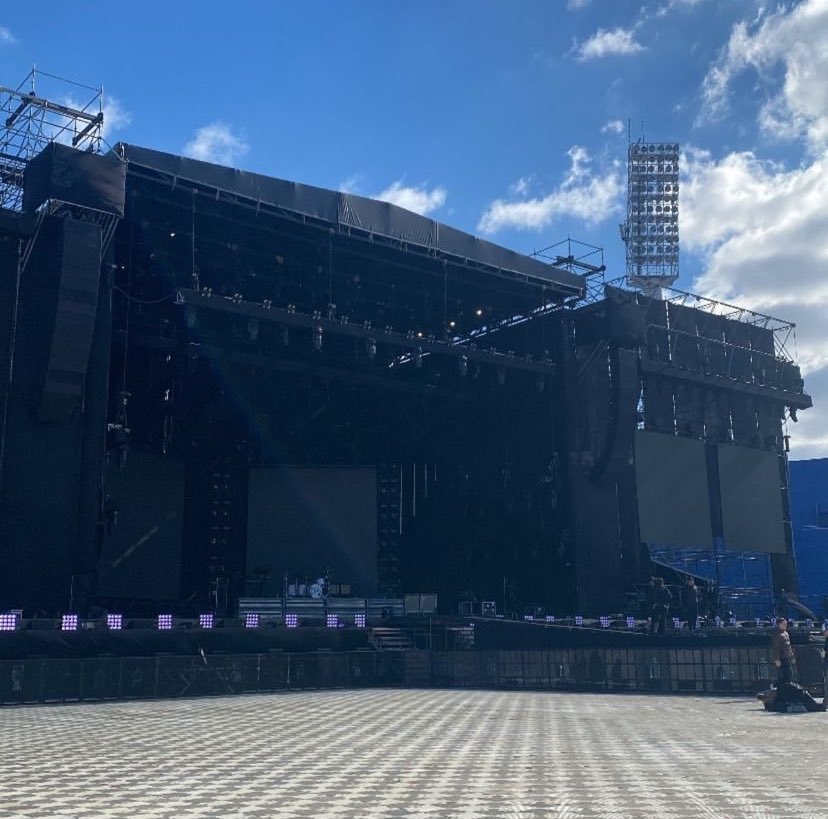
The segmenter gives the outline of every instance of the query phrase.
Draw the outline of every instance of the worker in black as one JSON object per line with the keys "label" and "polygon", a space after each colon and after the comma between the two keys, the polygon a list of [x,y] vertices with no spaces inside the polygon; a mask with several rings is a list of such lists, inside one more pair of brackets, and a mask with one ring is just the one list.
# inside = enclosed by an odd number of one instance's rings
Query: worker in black
{"label": "worker in black", "polygon": [[694,577],[688,577],[687,582],[682,592],[683,598],[683,612],[686,619],[689,631],[694,632],[697,627],[699,612],[699,589],[695,584]]}
{"label": "worker in black", "polygon": [[672,601],[672,594],[669,589],[665,586],[663,578],[659,577],[655,577],[653,581],[651,614],[650,621],[650,634],[663,634],[666,629],[666,623],[670,605]]}
{"label": "worker in black", "polygon": [[771,660],[778,669],[778,676],[777,685],[793,682],[795,663],[795,657],[787,630],[788,622],[785,617],[777,617],[776,628],[772,636],[771,653]]}

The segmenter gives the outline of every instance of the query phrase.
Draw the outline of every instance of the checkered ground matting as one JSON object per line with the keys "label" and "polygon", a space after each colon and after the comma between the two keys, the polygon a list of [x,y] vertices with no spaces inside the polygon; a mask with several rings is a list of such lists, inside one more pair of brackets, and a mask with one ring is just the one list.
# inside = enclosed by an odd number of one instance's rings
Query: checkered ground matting
{"label": "checkered ground matting", "polygon": [[771,714],[749,699],[449,690],[360,690],[307,692],[207,699],[9,707],[0,710],[0,819],[124,817],[130,819],[239,819],[405,817],[428,819],[590,818],[737,819],[825,818],[828,814],[825,784],[828,767],[828,714]]}

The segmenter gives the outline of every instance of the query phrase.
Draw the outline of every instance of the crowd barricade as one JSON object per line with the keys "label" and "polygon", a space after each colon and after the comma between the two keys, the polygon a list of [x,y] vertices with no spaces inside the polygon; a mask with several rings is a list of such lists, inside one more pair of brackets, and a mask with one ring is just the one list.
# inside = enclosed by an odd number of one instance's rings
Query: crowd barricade
{"label": "crowd barricade", "polygon": [[[703,694],[754,694],[769,687],[776,675],[767,648],[753,647],[718,648],[650,648],[610,649],[601,647],[544,650],[443,652],[435,651],[430,653],[430,681],[434,686],[550,690],[558,689]],[[822,658],[817,646],[797,646],[797,681],[816,695],[823,695]],[[423,677],[421,663],[412,664],[414,673],[421,682]]]}
{"label": "crowd barricade", "polygon": [[[265,654],[193,655],[161,655],[145,657],[36,658],[0,661],[0,704],[11,704],[189,697],[320,689],[380,687],[441,687],[693,694],[754,694],[769,687],[776,675],[767,649],[753,646],[720,648],[574,648],[543,650],[405,651],[321,651],[291,653],[276,651]],[[796,647],[798,682],[817,696],[823,696],[823,665],[817,645]]]}
{"label": "crowd barricade", "polygon": [[0,704],[8,704],[190,697],[316,689],[399,686],[404,683],[404,655],[400,652],[355,651],[351,652],[318,651],[295,653],[273,652],[268,654],[195,656],[159,655],[151,657],[97,657],[74,659],[50,659],[36,658],[0,661]]}

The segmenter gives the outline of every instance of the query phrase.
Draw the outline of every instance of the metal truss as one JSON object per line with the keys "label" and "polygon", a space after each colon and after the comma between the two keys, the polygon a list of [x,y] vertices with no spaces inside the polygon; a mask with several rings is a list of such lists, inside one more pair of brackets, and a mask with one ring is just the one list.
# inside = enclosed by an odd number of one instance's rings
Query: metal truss
{"label": "metal truss", "polygon": [[795,360],[788,347],[795,346],[795,324],[742,307],[675,288],[671,287],[662,289],[662,298],[667,302],[695,309],[710,314],[773,331],[776,356],[793,364]]}
{"label": "metal truss", "polygon": [[15,88],[0,86],[0,207],[19,211],[22,207],[24,172],[29,161],[52,142],[59,142],[83,150],[99,153],[101,149],[103,118],[103,91],[66,80],[33,68],[24,80]]}

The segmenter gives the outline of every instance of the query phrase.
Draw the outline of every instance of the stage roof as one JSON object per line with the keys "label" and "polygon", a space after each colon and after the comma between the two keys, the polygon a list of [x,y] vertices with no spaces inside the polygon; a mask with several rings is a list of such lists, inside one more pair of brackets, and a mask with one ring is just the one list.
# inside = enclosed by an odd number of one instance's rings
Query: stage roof
{"label": "stage roof", "polygon": [[475,264],[506,276],[542,285],[564,297],[582,296],[585,285],[581,277],[566,270],[508,249],[386,202],[261,175],[119,142],[115,149],[127,161],[127,174],[137,173],[168,181],[175,186],[189,186],[262,208],[274,209],[291,216],[349,233],[355,231],[374,237],[387,239],[410,248],[417,247],[431,255],[454,263]]}

